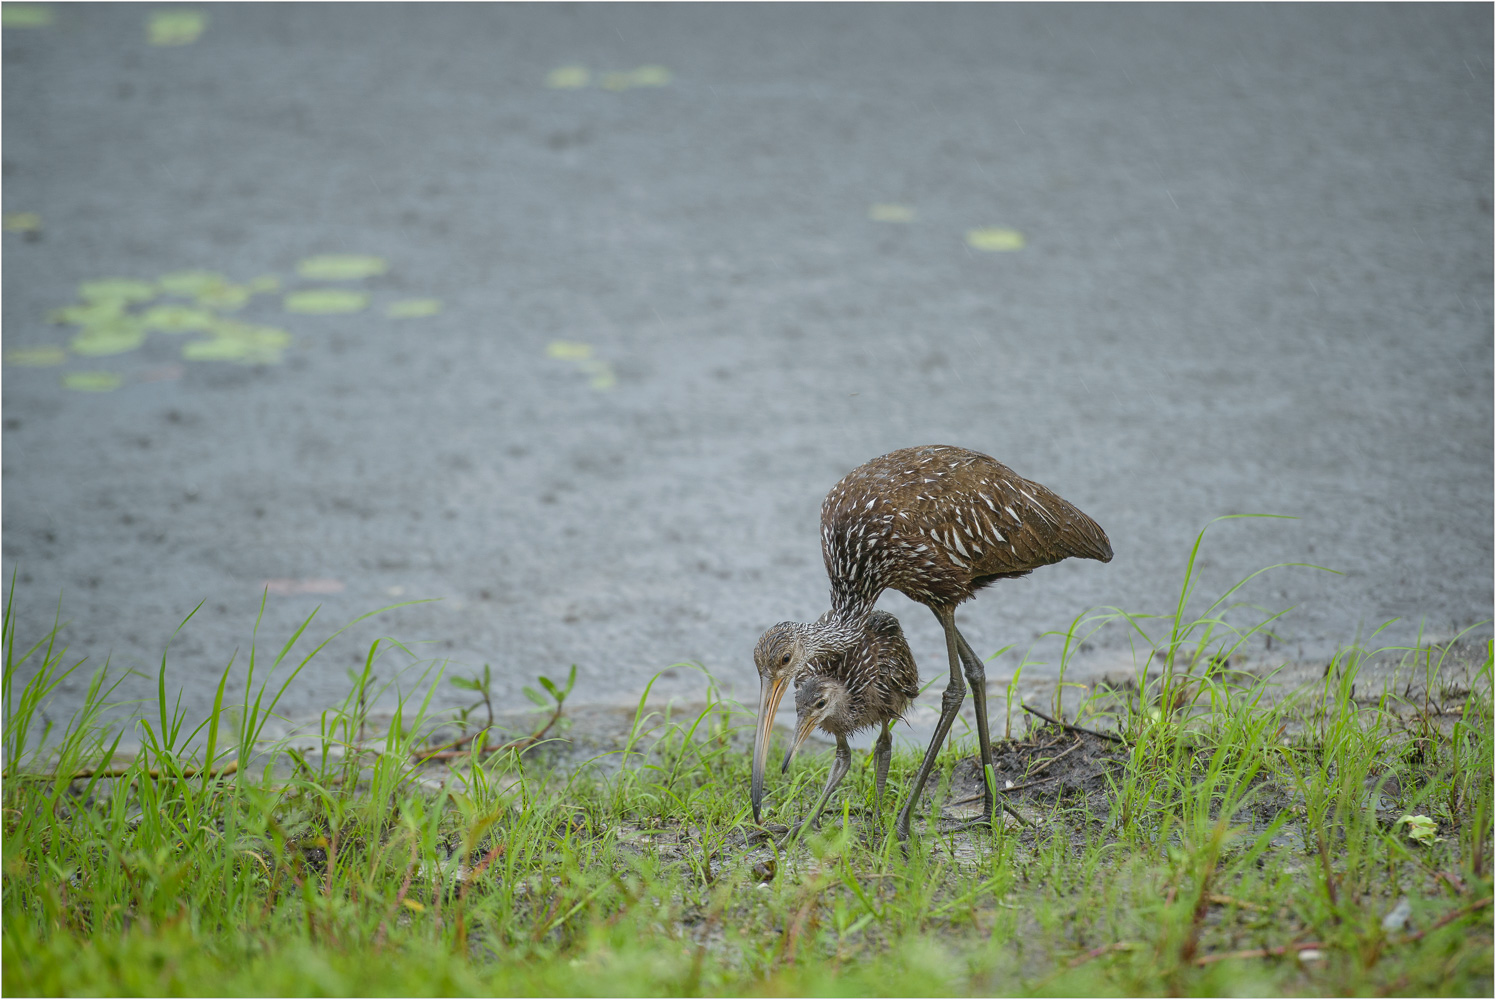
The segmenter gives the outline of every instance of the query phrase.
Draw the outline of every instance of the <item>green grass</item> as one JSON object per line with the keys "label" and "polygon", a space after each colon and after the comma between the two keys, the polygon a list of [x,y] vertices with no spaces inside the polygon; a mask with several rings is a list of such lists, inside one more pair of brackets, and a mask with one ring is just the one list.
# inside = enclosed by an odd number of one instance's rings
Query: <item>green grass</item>
{"label": "green grass", "polygon": [[[418,766],[414,758],[452,718],[429,709],[442,678],[431,663],[377,734],[368,717],[377,662],[409,651],[387,639],[375,642],[344,703],[326,710],[312,734],[277,742],[264,737],[281,695],[322,646],[297,656],[309,618],[267,663],[253,645],[245,663],[225,665],[210,718],[189,723],[169,692],[164,655],[153,716],[133,729],[140,748],[119,762],[122,731],[105,723],[112,688],[105,669],[94,672],[83,707],[63,726],[37,723],[72,664],[53,630],[23,647],[9,606],[5,618],[3,990],[16,994],[871,994],[1491,994],[1492,657],[1473,666],[1468,690],[1449,692],[1433,650],[1342,649],[1319,683],[1291,693],[1234,669],[1232,655],[1256,630],[1233,627],[1229,594],[1192,614],[1193,552],[1177,611],[1157,619],[1110,609],[1079,617],[1063,634],[1062,664],[1096,627],[1127,628],[1141,668],[1127,691],[1085,693],[1086,725],[1114,725],[1127,739],[1105,794],[1021,800],[1034,825],[987,834],[940,835],[923,819],[907,856],[888,835],[896,801],[884,802],[882,830],[870,830],[872,768],[855,765],[821,830],[780,853],[770,844],[749,842],[744,716],[709,684],[705,707],[682,716],[650,711],[646,689],[625,746],[608,758],[577,766],[539,746],[500,745],[494,752]],[[824,773],[801,766],[774,788],[775,822],[789,822],[810,806]],[[1367,697],[1367,663],[1373,656],[1402,658],[1399,680]],[[896,753],[889,788],[907,787],[918,758]],[[1393,815],[1427,816],[1437,829],[1415,841]],[[559,711],[571,688],[545,680],[535,698]],[[1406,896],[1412,912],[1406,925],[1384,927],[1384,917]],[[968,745],[944,752],[942,785]],[[486,695],[486,679],[459,682]]]}

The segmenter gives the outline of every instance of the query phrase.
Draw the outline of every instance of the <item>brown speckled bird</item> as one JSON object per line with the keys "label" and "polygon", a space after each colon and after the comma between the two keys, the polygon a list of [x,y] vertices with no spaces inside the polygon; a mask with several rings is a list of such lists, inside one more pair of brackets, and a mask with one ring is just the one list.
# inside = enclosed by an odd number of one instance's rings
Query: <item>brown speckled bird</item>
{"label": "brown speckled bird", "polygon": [[[753,762],[752,800],[755,820],[759,819],[769,735],[775,712],[789,685],[813,663],[843,656],[865,640],[878,596],[889,587],[930,608],[944,628],[951,678],[943,696],[941,717],[895,830],[905,840],[913,808],[970,685],[975,702],[979,749],[984,770],[991,765],[984,668],[956,627],[955,606],[998,579],[1022,577],[1037,568],[1074,556],[1109,561],[1113,553],[1105,532],[1084,513],[1043,486],[1022,477],[989,456],[961,448],[937,445],[893,451],[852,470],[825,498],[821,515],[823,555],[831,583],[831,609],[814,623],[779,623],[763,634],[754,653],[762,688]],[[992,815],[992,788],[988,781],[985,814]]]}
{"label": "brown speckled bird", "polygon": [[816,826],[825,805],[849,769],[851,756],[847,737],[877,724],[883,728],[874,748],[875,780],[875,826],[880,825],[881,807],[891,754],[891,725],[901,717],[918,693],[918,670],[897,618],[887,612],[874,611],[869,617],[861,642],[845,655],[811,663],[796,684],[797,723],[793,741],[784,761],[783,770],[787,772],[794,755],[817,726],[836,738],[836,755],[825,787],[806,821]]}

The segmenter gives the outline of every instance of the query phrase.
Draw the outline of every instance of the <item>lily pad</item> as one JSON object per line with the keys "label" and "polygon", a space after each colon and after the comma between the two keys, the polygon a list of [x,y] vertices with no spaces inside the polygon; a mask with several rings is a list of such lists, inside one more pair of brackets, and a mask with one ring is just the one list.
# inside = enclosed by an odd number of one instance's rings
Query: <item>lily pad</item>
{"label": "lily pad", "polygon": [[15,348],[5,353],[4,360],[6,364],[29,367],[42,367],[62,364],[66,359],[66,353],[63,348],[53,345],[41,345],[37,346]]}
{"label": "lily pad", "polygon": [[113,323],[86,328],[69,342],[69,347],[74,353],[85,356],[105,356],[129,352],[139,348],[146,340],[146,331],[141,323],[133,318],[123,317]]}
{"label": "lily pad", "polygon": [[247,286],[232,284],[221,284],[205,290],[196,297],[198,304],[209,308],[223,310],[234,310],[242,307],[247,303],[252,293]]}
{"label": "lily pad", "polygon": [[0,9],[0,28],[40,28],[49,26],[53,20],[53,13],[49,4],[5,3]]}
{"label": "lily pad", "polygon": [[610,389],[616,385],[616,378],[611,365],[604,361],[589,360],[582,362],[580,367],[591,376],[589,382],[593,389],[602,390]]}
{"label": "lily pad", "polygon": [[85,305],[73,305],[51,311],[48,316],[49,322],[87,327],[109,324],[122,318],[127,304],[121,300],[106,300]]}
{"label": "lily pad", "polygon": [[363,293],[339,288],[321,288],[300,291],[289,294],[283,299],[284,307],[288,312],[307,314],[331,314],[355,312],[364,309],[368,304],[368,296]]}
{"label": "lily pad", "polygon": [[25,233],[38,232],[42,229],[40,215],[32,212],[19,212],[15,213],[5,213],[3,217],[3,227],[5,231]]}
{"label": "lily pad", "polygon": [[79,371],[65,374],[61,380],[64,387],[72,390],[90,392],[102,392],[114,390],[123,383],[123,379],[116,373],[104,371]]}
{"label": "lily pad", "polygon": [[257,277],[248,283],[248,288],[253,294],[278,292],[281,287],[281,281],[276,275],[268,274]]}
{"label": "lily pad", "polygon": [[161,276],[157,283],[164,293],[184,297],[197,297],[214,288],[228,283],[224,276],[215,272],[196,270],[185,270]]}
{"label": "lily pad", "polygon": [[208,339],[190,342],[183,347],[182,357],[190,361],[230,361],[253,364],[258,363],[267,364],[281,362],[284,349],[291,343],[291,334],[281,329],[220,319],[212,328],[213,336]]}
{"label": "lily pad", "polygon": [[870,219],[874,221],[897,223],[907,223],[914,221],[916,213],[913,208],[905,205],[888,203],[878,203],[870,206],[868,214]]}
{"label": "lily pad", "polygon": [[388,262],[378,256],[348,254],[327,254],[304,259],[298,266],[298,274],[305,278],[322,281],[349,280],[359,279],[385,273],[388,269]]}
{"label": "lily pad", "polygon": [[554,341],[547,346],[547,355],[554,359],[572,361],[582,361],[592,357],[593,349],[590,345],[581,343],[562,341]]}
{"label": "lily pad", "polygon": [[79,297],[88,302],[143,302],[153,300],[158,294],[157,285],[132,279],[114,278],[107,278],[94,281],[84,282],[79,285]]}
{"label": "lily pad", "polygon": [[437,299],[407,299],[390,303],[385,310],[387,316],[391,318],[416,318],[437,315],[442,311],[442,302]]}
{"label": "lily pad", "polygon": [[1023,249],[1026,244],[1023,234],[1015,229],[996,227],[972,229],[966,235],[967,244],[974,249],[991,252],[1014,251]]}
{"label": "lily pad", "polygon": [[141,314],[140,321],[147,329],[170,333],[182,333],[191,331],[212,329],[218,318],[209,310],[184,305],[168,304],[154,307]]}
{"label": "lily pad", "polygon": [[568,65],[554,69],[547,75],[546,82],[547,87],[558,89],[577,89],[586,87],[590,81],[590,72],[585,66],[575,65]]}
{"label": "lily pad", "polygon": [[201,35],[208,25],[208,18],[205,12],[187,9],[165,9],[152,12],[147,23],[147,35],[149,43],[156,46],[176,46],[194,43]]}
{"label": "lily pad", "polygon": [[606,74],[602,83],[604,89],[616,91],[638,87],[662,87],[671,83],[672,75],[668,68],[657,65],[647,65],[625,72],[614,72]]}

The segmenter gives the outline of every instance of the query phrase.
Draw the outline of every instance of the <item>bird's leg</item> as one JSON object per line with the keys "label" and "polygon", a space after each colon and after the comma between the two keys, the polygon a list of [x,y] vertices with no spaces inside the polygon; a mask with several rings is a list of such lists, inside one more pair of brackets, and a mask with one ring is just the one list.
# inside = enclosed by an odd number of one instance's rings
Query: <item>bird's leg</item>
{"label": "bird's leg", "polygon": [[995,775],[992,769],[992,754],[988,720],[985,675],[985,667],[956,627],[954,617],[954,608],[948,606],[935,612],[947,634],[949,643],[952,638],[965,667],[965,676],[973,694],[979,746],[979,773],[984,789],[984,815],[989,821],[993,814]]}
{"label": "bird's leg", "polygon": [[880,736],[875,745],[873,753],[875,769],[875,802],[874,829],[881,829],[881,809],[891,757],[891,735],[890,722],[885,720]]}
{"label": "bird's leg", "polygon": [[[942,713],[934,732],[928,749],[915,778],[909,799],[897,817],[895,831],[901,841],[907,841],[912,814],[928,777],[934,766],[939,750],[955,719],[965,695],[966,683],[962,675],[957,642],[958,637],[953,628],[946,631],[951,680],[942,697]],[[937,610],[937,617],[945,620]]]}
{"label": "bird's leg", "polygon": [[785,841],[791,840],[798,836],[808,823],[814,829],[818,829],[820,815],[830,797],[843,779],[850,768],[851,758],[850,748],[844,736],[838,735],[836,753],[826,784],[809,816],[786,835]]}

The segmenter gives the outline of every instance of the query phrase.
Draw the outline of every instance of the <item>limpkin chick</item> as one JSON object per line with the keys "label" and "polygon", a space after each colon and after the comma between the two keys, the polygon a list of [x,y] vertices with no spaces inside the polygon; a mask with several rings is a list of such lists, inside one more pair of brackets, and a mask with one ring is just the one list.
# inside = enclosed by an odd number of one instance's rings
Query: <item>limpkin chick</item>
{"label": "limpkin chick", "polygon": [[[752,799],[755,819],[759,817],[768,739],[775,711],[791,683],[823,661],[844,657],[864,640],[876,600],[885,589],[895,589],[932,610],[944,632],[951,679],[943,695],[941,716],[895,828],[901,840],[907,838],[912,811],[969,687],[974,697],[980,760],[984,773],[992,765],[984,666],[955,625],[955,608],[997,580],[1024,577],[1035,569],[1073,557],[1110,562],[1113,552],[1106,534],[1094,520],[1041,484],[1025,478],[989,456],[958,447],[936,445],[892,451],[853,470],[826,496],[821,513],[822,551],[831,586],[831,609],[813,623],[780,622],[762,635],[754,656],[762,684],[753,765]],[[993,815],[993,787],[987,781],[985,801],[987,815]]]}
{"label": "limpkin chick", "polygon": [[[918,670],[896,617],[877,610],[869,617],[865,639],[851,654],[816,665],[799,680],[796,691],[797,722],[794,739],[782,766],[786,773],[794,756],[817,726],[837,739],[836,755],[826,786],[806,821],[817,826],[822,810],[850,767],[849,736],[878,724],[883,728],[874,748],[875,780],[875,827],[881,825],[881,807],[891,755],[891,723],[901,718],[918,693]],[[789,835],[797,834],[803,823]]]}

